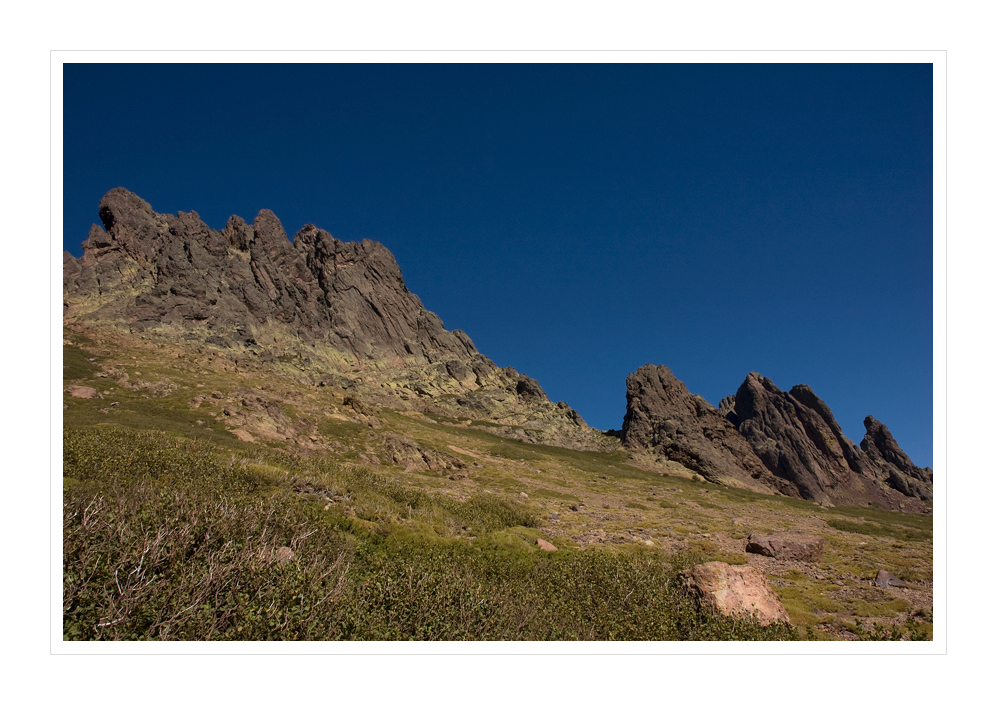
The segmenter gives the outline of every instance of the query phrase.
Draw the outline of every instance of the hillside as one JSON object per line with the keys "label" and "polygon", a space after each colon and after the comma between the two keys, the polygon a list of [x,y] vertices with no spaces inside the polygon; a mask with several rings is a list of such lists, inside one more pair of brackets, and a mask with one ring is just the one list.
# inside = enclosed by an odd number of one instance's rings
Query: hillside
{"label": "hillside", "polygon": [[[460,330],[450,331],[406,287],[392,254],[377,242],[345,243],[310,225],[289,240],[275,214],[262,210],[251,225],[233,215],[223,231],[210,230],[195,213],[158,214],[137,195],[117,188],[104,197],[80,259],[64,255],[64,523],[64,626],[66,639],[522,639],[931,638],[932,572],[931,471],[912,465],[881,423],[870,417],[861,447],[843,437],[830,411],[807,386],[783,392],[756,373],[717,408],[690,393],[665,367],[643,367],[627,380],[628,413],[620,433],[594,430],[567,404],[551,402],[537,381],[511,368],[497,368]],[[786,607],[791,623],[768,626],[703,610],[681,584],[679,571],[710,560],[759,567]],[[801,531],[824,538],[819,562],[745,553],[750,534]],[[873,584],[881,568],[903,584]]]}

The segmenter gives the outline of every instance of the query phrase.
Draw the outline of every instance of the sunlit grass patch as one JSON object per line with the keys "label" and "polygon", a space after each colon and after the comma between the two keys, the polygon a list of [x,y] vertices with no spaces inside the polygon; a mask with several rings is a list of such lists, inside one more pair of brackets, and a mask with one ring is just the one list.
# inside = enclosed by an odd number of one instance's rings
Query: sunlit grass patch
{"label": "sunlit grass patch", "polygon": [[826,523],[833,528],[843,531],[871,536],[881,536],[890,537],[906,541],[918,541],[930,539],[933,535],[930,530],[906,528],[904,526],[886,525],[871,521],[854,522],[844,519],[826,518]]}
{"label": "sunlit grass patch", "polygon": [[99,364],[102,358],[97,355],[89,353],[74,345],[63,345],[63,380],[68,381],[73,381],[89,379],[100,369]]}

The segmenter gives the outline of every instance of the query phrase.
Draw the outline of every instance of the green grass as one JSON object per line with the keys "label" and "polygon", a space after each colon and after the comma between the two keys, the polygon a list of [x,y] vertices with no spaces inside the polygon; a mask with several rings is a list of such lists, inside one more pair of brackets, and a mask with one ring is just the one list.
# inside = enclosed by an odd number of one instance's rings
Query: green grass
{"label": "green grass", "polygon": [[829,621],[831,618],[823,616],[819,613],[836,613],[845,609],[843,605],[832,597],[821,593],[820,588],[811,584],[801,583],[779,586],[775,589],[788,613],[793,624],[804,627],[812,626]]}
{"label": "green grass", "polygon": [[870,536],[883,536],[905,541],[918,541],[929,540],[933,537],[931,530],[912,529],[894,525],[885,525],[870,521],[854,522],[843,519],[829,518],[825,521],[831,527],[842,531]]}
{"label": "green grass", "polygon": [[933,516],[889,511],[881,508],[840,506],[834,508],[833,513],[849,517],[874,521],[884,525],[893,525],[897,524],[911,528],[926,531],[931,531],[933,527]]}
{"label": "green grass", "polygon": [[[617,550],[540,552],[535,545],[536,520],[528,509],[494,495],[476,494],[465,501],[401,483],[370,470],[256,447],[221,451],[212,444],[163,432],[99,426],[67,430],[64,441],[64,634],[67,639],[447,639],[795,639],[791,627],[768,627],[701,612],[679,586],[676,572],[696,557],[668,561],[661,553],[636,547]],[[294,551],[291,561],[276,558],[282,546]],[[448,535],[447,527],[460,527],[457,535]]]}
{"label": "green grass", "polygon": [[[903,515],[875,507],[818,508],[810,501],[755,493],[635,468],[620,447],[581,451],[524,442],[499,435],[516,427],[485,421],[428,414],[431,419],[378,407],[373,427],[327,417],[343,400],[283,369],[263,368],[252,382],[221,358],[176,359],[145,347],[123,351],[67,335],[66,382],[96,387],[103,399],[65,398],[64,630],[69,639],[573,639],[830,638],[848,628],[862,639],[891,638],[909,606],[867,584],[881,566],[910,582],[931,579],[931,516]],[[844,593],[805,574],[768,570],[800,632],[703,615],[681,590],[677,570],[710,560],[746,563],[738,544],[750,533],[794,529],[805,525],[826,538],[822,572],[850,577]],[[239,440],[213,414],[240,397],[250,387],[278,402],[302,434],[321,436],[320,445]],[[387,432],[404,436],[424,450],[462,458],[461,473],[399,468],[384,441]],[[96,374],[108,364],[130,375],[129,383],[165,382],[176,390],[162,398]],[[899,631],[899,638],[931,637],[930,611]],[[294,549],[293,561],[274,560],[281,546]],[[538,537],[555,543],[556,554],[539,550]],[[581,537],[595,531],[610,539],[600,544]],[[207,396],[200,408],[191,408],[193,396]]]}
{"label": "green grass", "polygon": [[63,379],[67,382],[71,381],[88,380],[99,370],[100,357],[89,353],[73,345],[63,345]]}
{"label": "green grass", "polygon": [[320,435],[329,438],[337,440],[351,440],[366,431],[366,427],[356,423],[347,421],[340,421],[332,419],[320,419],[317,425],[317,430]]}

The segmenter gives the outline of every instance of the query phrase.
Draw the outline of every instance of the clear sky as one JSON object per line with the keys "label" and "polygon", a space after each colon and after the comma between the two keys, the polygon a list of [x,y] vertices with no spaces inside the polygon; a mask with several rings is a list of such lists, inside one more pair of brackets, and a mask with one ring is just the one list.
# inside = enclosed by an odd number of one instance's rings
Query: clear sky
{"label": "clear sky", "polygon": [[625,410],[625,376],[645,363],[666,364],[689,388],[714,404],[736,390],[750,370],[768,376],[782,389],[807,383],[828,403],[848,438],[860,442],[868,413],[885,423],[917,465],[932,465],[932,66],[925,64],[828,64],[190,65],[74,65],[64,68],[64,247],[78,256],[103,194],[117,185],[133,190],[160,212],[194,211],[219,230],[233,212],[250,221],[261,208],[273,209],[290,235],[311,222],[345,240],[378,239],[396,255],[409,288],[452,329],[464,329],[485,356],[537,378],[552,400],[565,400],[596,428],[620,428]]}

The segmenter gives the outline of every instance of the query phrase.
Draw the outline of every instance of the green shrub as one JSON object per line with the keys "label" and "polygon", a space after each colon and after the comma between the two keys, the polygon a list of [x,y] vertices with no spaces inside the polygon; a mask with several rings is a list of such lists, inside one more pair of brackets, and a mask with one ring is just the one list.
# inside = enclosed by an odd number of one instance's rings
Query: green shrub
{"label": "green shrub", "polygon": [[[542,553],[535,544],[537,520],[525,507],[493,495],[478,494],[465,501],[403,484],[367,469],[261,448],[222,452],[209,443],[159,432],[107,427],[68,430],[64,437],[63,631],[66,639],[107,640],[293,640],[411,640],[606,640],[793,639],[796,631],[782,624],[763,628],[756,621],[733,619],[701,611],[683,589],[677,572],[704,558],[695,552],[668,559],[646,547]],[[473,530],[451,539],[444,529],[448,523]],[[386,528],[405,514],[405,530]],[[384,515],[376,523],[362,518],[364,511]],[[422,525],[406,517],[409,512],[427,517]],[[281,548],[293,551],[293,559],[280,560]]]}

